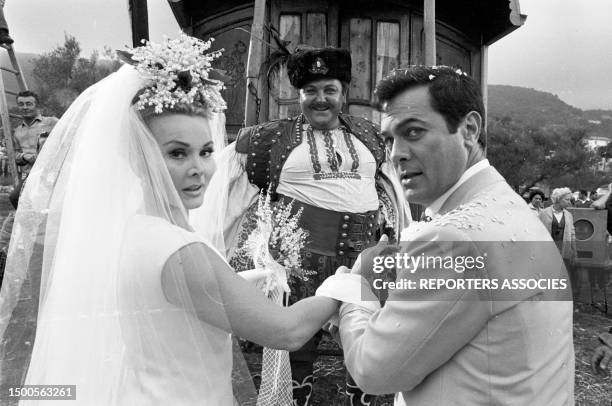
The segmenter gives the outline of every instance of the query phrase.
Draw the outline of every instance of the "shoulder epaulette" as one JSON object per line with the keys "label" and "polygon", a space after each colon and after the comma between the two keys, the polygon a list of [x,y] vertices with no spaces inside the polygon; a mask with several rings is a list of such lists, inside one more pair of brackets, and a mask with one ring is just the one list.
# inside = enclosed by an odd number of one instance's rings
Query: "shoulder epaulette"
{"label": "shoulder epaulette", "polygon": [[275,193],[281,169],[287,157],[293,148],[301,143],[301,139],[296,141],[295,130],[296,119],[291,118],[271,121],[243,129],[239,133],[236,148],[237,152],[247,154],[246,170],[250,181],[261,189]]}
{"label": "shoulder epaulette", "polygon": [[237,152],[242,153],[248,153],[250,139],[252,132],[255,127],[247,127],[239,130],[238,134],[235,141],[236,145],[235,148]]}

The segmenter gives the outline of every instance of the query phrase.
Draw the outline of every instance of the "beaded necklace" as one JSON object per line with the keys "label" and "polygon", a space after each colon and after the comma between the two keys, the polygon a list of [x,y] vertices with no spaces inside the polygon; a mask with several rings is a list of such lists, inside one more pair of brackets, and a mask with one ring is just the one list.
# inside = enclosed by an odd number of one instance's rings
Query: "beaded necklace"
{"label": "beaded necklace", "polygon": [[[322,130],[325,149],[327,159],[331,172],[322,172],[322,168],[319,160],[313,128],[311,125],[308,125],[306,132],[306,137],[308,144],[315,180],[335,178],[345,178],[360,179],[361,177],[357,171],[359,167],[359,157],[351,136],[343,125],[340,127],[352,161],[351,171],[340,171],[340,163],[334,149],[330,130]],[[303,126],[305,118],[303,114],[298,117],[296,125],[296,138],[301,140],[303,133]]]}

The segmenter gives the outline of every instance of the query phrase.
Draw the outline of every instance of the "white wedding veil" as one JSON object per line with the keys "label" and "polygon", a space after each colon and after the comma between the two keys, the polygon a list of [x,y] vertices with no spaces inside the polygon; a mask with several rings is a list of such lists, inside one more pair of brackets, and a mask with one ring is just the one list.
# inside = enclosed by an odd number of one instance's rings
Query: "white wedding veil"
{"label": "white wedding veil", "polygon": [[[129,241],[125,236],[126,229],[135,216],[157,219],[160,228],[182,237],[182,230],[191,230],[186,213],[175,189],[157,144],[132,104],[134,97],[146,84],[132,66],[123,66],[120,70],[83,92],[63,116],[50,135],[25,184],[15,219],[0,297],[0,404],[16,401],[7,397],[8,388],[29,384],[76,385],[77,404],[132,404],[125,392],[126,381],[153,385],[139,390],[156,392],[177,390],[194,393],[178,394],[175,404],[188,403],[207,391],[223,391],[220,387],[231,379],[222,372],[231,367],[231,344],[224,319],[223,306],[213,275],[207,275],[205,290],[212,309],[220,320],[216,328],[198,321],[184,279],[175,281],[180,300],[163,308],[146,307],[151,294],[146,273],[134,276],[126,294],[125,275],[132,270],[121,263],[126,252],[147,245],[147,241]],[[222,113],[210,117],[211,128],[217,128],[216,148],[221,149],[224,136]],[[148,381],[138,375],[152,364],[157,381]],[[142,237],[153,241],[175,241],[163,232]],[[176,322],[180,331],[170,332],[159,328]],[[222,369],[216,374],[207,373],[215,362]],[[139,362],[142,368],[126,369],[125,365]],[[191,263],[207,262],[208,258],[190,258]],[[179,342],[167,342],[174,332]],[[160,249],[170,249],[166,243],[158,242]],[[215,249],[207,249],[210,256],[216,257]],[[184,365],[185,356],[192,360],[190,365]],[[230,348],[229,355],[222,353],[224,348]],[[189,380],[199,375],[197,384]]]}

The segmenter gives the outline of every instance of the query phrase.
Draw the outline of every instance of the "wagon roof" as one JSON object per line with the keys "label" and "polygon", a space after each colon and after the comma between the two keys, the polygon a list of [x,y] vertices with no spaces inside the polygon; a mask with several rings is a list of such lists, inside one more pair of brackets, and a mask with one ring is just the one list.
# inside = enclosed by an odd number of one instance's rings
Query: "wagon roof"
{"label": "wagon roof", "polygon": [[[454,27],[473,40],[484,45],[490,45],[522,25],[526,19],[525,15],[520,14],[519,0],[436,0],[436,7],[437,19]],[[194,24],[211,16],[243,6],[253,4],[253,1],[241,0],[168,0],[179,25],[183,28],[188,28]],[[423,9],[423,0],[386,0],[376,3],[382,7],[385,2],[387,7],[410,7],[418,11]],[[330,0],[330,2],[341,4],[347,0]],[[353,0],[349,2],[353,10],[358,2]],[[364,1],[364,5],[368,3]]]}

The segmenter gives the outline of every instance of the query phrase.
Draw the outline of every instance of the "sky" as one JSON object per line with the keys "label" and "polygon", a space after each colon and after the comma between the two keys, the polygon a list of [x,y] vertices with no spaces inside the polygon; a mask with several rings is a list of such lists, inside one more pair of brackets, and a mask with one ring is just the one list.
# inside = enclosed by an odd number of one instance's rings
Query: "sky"
{"label": "sky", "polygon": [[[612,0],[519,0],[521,13],[529,15],[525,25],[489,47],[489,83],[522,86],[557,94],[561,99],[571,105],[584,109],[612,109],[612,11]],[[127,0],[7,0],[4,11],[18,52],[44,53],[63,43],[65,33],[73,35],[80,41],[85,57],[95,49],[102,49],[105,45],[117,50],[131,44],[130,26],[127,8]],[[166,0],[148,0],[150,37],[155,41],[161,40],[163,34],[177,36],[179,29]]]}
{"label": "sky", "polygon": [[528,87],[553,93],[569,104],[584,109],[602,108],[612,110],[612,0],[520,0],[521,13],[528,16],[525,25],[492,45],[489,49],[489,84],[504,84]]}

